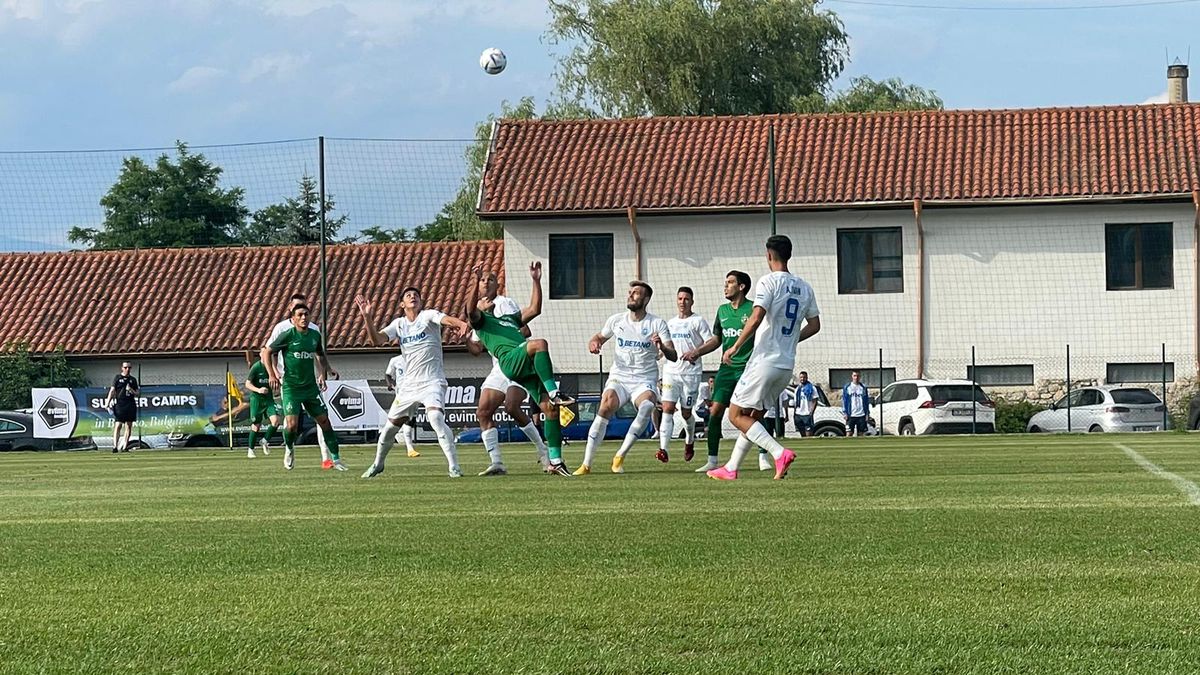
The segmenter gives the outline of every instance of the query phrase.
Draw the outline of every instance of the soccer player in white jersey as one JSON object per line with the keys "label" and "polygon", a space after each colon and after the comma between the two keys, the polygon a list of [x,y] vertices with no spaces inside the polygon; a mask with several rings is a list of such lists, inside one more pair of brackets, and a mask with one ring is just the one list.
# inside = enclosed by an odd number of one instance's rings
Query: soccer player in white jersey
{"label": "soccer player in white jersey", "polygon": [[442,327],[446,326],[465,336],[470,330],[466,322],[433,309],[425,309],[420,289],[408,286],[401,292],[403,315],[395,319],[381,331],[377,328],[372,312],[372,304],[359,293],[355,300],[372,343],[379,346],[398,340],[407,360],[404,388],[399,389],[379,435],[375,460],[362,477],[373,478],[383,472],[386,455],[394,443],[396,432],[405,421],[415,415],[419,406],[424,405],[427,419],[447,460],[450,478],[463,476],[458,463],[453,432],[445,421],[444,404],[448,384],[444,374]]}
{"label": "soccer player in white jersey", "polygon": [[[482,385],[476,413],[481,433],[481,439],[489,456],[489,465],[479,476],[505,475],[507,472],[499,445],[499,433],[494,420],[495,414],[503,404],[506,411],[517,423],[525,435],[536,447],[539,461],[544,472],[550,468],[548,449],[537,429],[524,409],[524,404],[530,393],[504,375],[495,356],[491,355],[493,367]],[[494,272],[485,272],[479,282],[479,297],[489,299],[494,305],[492,312],[496,318],[521,313],[523,308],[510,298],[498,294],[498,278]],[[538,306],[541,306],[541,269],[530,264],[530,273]],[[488,353],[473,331],[467,342],[468,351],[476,356]],[[532,334],[526,325],[519,328],[524,336],[528,337]]]}
{"label": "soccer player in white jersey", "polygon": [[795,457],[794,452],[781,446],[763,426],[760,420],[766,408],[775,403],[792,378],[797,344],[820,331],[819,311],[811,285],[787,269],[793,248],[790,239],[782,235],[772,235],[766,242],[767,262],[771,273],[760,278],[755,287],[752,313],[736,343],[724,352],[723,361],[728,364],[749,338],[754,335],[753,350],[745,371],[734,390],[731,401],[730,420],[741,432],[727,464],[707,472],[709,477],[719,480],[735,480],[741,462],[751,447],[757,445],[768,452],[775,461],[775,480],[783,479]]}
{"label": "soccer player in white jersey", "polygon": [[637,408],[637,414],[619,450],[612,460],[612,472],[624,474],[623,461],[631,446],[648,424],[658,399],[658,373],[657,358],[660,351],[672,363],[678,358],[665,321],[645,310],[654,292],[645,281],[630,281],[627,299],[627,311],[612,315],[597,334],[589,342],[589,352],[599,354],[604,344],[615,337],[615,360],[604,389],[597,414],[589,431],[583,464],[573,474],[578,476],[589,474],[597,447],[604,438],[608,423],[617,410],[631,400]]}
{"label": "soccer player in white jersey", "polygon": [[[684,460],[690,462],[694,456],[695,429],[696,421],[692,411],[700,400],[699,394],[704,367],[700,361],[690,362],[681,358],[665,365],[663,370],[662,403],[662,421],[660,431],[660,449],[656,455],[660,462],[669,462],[669,444],[674,434],[675,414],[677,407],[681,411],[685,426],[685,445]],[[678,353],[683,354],[692,351],[714,336],[710,324],[703,316],[693,313],[694,293],[690,287],[685,286],[678,289],[676,299],[679,314],[666,321],[671,340]]]}
{"label": "soccer player in white jersey", "polygon": [[[293,325],[290,317],[294,308],[299,305],[307,305],[306,295],[302,293],[296,293],[291,296],[288,306],[288,318],[284,318],[274,326],[266,344],[270,345],[283,333],[290,329]],[[333,468],[334,464],[328,448],[324,429],[317,425],[317,437],[322,459],[322,470],[329,470]],[[284,371],[283,355],[281,353],[276,356],[275,365],[277,372],[282,375]],[[339,374],[331,369],[328,376],[333,379],[339,379]],[[320,331],[320,327],[316,323],[310,322],[308,328]],[[285,452],[285,464],[287,461],[287,456]]]}
{"label": "soccer player in white jersey", "polygon": [[[402,354],[398,354],[390,360],[385,370],[385,379],[389,391],[399,391],[404,385],[403,377],[407,367],[406,357]],[[420,457],[420,453],[415,448],[413,442],[413,424],[411,420],[407,423],[402,425],[397,433],[395,441],[403,441],[407,451],[407,456],[411,458]]]}

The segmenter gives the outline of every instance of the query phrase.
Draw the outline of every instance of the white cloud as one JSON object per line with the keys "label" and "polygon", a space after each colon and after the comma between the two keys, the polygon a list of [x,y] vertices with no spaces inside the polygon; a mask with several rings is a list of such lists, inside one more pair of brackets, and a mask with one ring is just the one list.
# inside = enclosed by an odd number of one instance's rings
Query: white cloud
{"label": "white cloud", "polygon": [[43,0],[0,0],[0,20],[8,19],[27,20],[40,20],[44,14],[45,6]]}
{"label": "white cloud", "polygon": [[239,79],[244,83],[249,83],[262,78],[285,80],[294,77],[298,72],[308,61],[308,57],[284,52],[268,54],[254,58],[241,74]]}
{"label": "white cloud", "polygon": [[1169,99],[1169,93],[1165,89],[1164,91],[1142,101],[1141,105],[1156,104],[1167,103]]}
{"label": "white cloud", "polygon": [[224,77],[226,73],[223,69],[208,66],[194,66],[189,68],[175,80],[167,85],[168,92],[177,93],[184,93],[198,90],[212,85]]}

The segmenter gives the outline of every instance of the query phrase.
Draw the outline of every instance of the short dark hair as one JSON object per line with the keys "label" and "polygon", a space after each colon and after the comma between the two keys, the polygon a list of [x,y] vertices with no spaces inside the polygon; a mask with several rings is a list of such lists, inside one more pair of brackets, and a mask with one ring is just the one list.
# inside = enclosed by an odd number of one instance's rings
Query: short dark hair
{"label": "short dark hair", "polygon": [[409,286],[402,289],[401,298],[405,295],[410,291],[414,291],[417,295],[421,295],[421,291],[418,287],[414,286]]}
{"label": "short dark hair", "polygon": [[653,290],[650,285],[646,282],[639,280],[630,281],[629,288],[639,287],[644,288],[646,292],[647,298],[651,298],[653,294]]}
{"label": "short dark hair", "polygon": [[310,311],[309,307],[305,304],[302,303],[297,305],[292,308],[291,312],[291,316],[294,316],[299,310],[303,310],[306,312]]}
{"label": "short dark hair", "polygon": [[304,293],[295,293],[290,297],[289,302],[298,300],[301,301],[306,301],[307,297]]}
{"label": "short dark hair", "polygon": [[789,261],[792,254],[792,244],[789,238],[785,235],[771,235],[766,242],[766,249],[774,253],[777,259],[784,262]]}
{"label": "short dark hair", "polygon": [[694,293],[691,287],[685,286],[680,286],[676,293],[681,293],[686,292],[690,296],[694,298]]}
{"label": "short dark hair", "polygon": [[800,371],[799,375],[805,375],[807,378],[808,374],[807,371]]}
{"label": "short dark hair", "polygon": [[727,273],[726,277],[733,276],[738,284],[745,287],[747,294],[751,289],[752,285],[752,281],[749,275],[744,272],[736,270],[732,270]]}

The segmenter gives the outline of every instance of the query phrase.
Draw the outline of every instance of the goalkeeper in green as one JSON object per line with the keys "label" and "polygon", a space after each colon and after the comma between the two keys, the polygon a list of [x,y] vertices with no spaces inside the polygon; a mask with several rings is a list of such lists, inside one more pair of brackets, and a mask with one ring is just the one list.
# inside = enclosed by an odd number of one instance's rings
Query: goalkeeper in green
{"label": "goalkeeper in green", "polygon": [[542,309],[541,262],[535,262],[530,264],[530,275],[534,282],[531,303],[519,312],[497,317],[494,313],[494,300],[479,296],[479,281],[483,276],[483,265],[477,264],[471,268],[475,278],[465,307],[469,323],[475,331],[477,338],[496,359],[504,375],[527,390],[533,399],[538,402],[544,414],[544,429],[552,473],[562,476],[571,476],[571,472],[563,462],[559,407],[569,405],[575,401],[559,393],[545,339],[527,339],[519,329],[540,314]]}

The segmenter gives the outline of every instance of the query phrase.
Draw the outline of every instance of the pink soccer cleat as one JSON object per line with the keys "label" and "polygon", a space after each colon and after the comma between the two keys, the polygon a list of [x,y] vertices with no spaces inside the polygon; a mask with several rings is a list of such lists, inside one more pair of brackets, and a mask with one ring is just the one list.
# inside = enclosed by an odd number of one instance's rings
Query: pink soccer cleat
{"label": "pink soccer cleat", "polygon": [[737,479],[737,472],[728,470],[726,467],[722,466],[708,471],[707,470],[706,475],[715,480],[730,481]]}
{"label": "pink soccer cleat", "polygon": [[775,467],[776,471],[774,479],[779,480],[785,477],[790,466],[796,458],[796,454],[791,449],[784,449],[779,458],[775,460]]}

